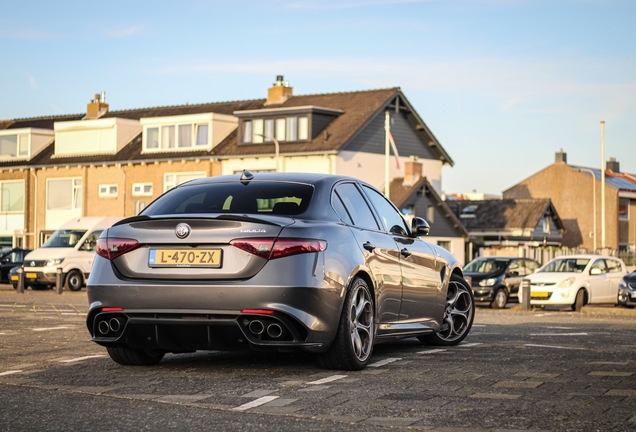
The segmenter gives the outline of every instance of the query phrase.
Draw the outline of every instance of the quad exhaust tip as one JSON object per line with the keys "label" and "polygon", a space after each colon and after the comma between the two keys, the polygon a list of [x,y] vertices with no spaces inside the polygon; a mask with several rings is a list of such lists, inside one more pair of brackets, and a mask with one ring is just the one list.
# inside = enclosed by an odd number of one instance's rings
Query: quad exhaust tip
{"label": "quad exhaust tip", "polygon": [[102,335],[107,335],[110,333],[117,333],[121,329],[122,325],[120,319],[116,318],[112,318],[109,320],[104,320],[99,322],[97,326],[98,332]]}
{"label": "quad exhaust tip", "polygon": [[257,320],[254,320],[249,323],[248,327],[251,333],[256,334],[254,335],[259,335],[263,333],[265,329],[264,325],[261,321]]}
{"label": "quad exhaust tip", "polygon": [[278,324],[275,323],[271,324],[267,327],[267,333],[270,337],[275,339],[280,337],[282,335],[283,331],[282,327]]}

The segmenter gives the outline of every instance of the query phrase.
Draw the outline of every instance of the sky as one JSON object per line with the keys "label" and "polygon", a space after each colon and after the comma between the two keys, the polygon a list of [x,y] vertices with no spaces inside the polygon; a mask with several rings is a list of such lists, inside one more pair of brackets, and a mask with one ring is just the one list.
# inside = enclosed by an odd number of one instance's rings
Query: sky
{"label": "sky", "polygon": [[570,0],[310,0],[158,1],[0,1],[0,119],[81,113],[94,94],[105,90],[111,110],[263,98],[277,75],[284,75],[297,95],[399,87],[456,164],[443,170],[442,188],[446,193],[475,191],[498,194],[554,162],[554,153],[563,148],[571,165],[601,166],[601,120],[605,120],[605,156],[617,158],[623,172],[636,172],[636,1]]}

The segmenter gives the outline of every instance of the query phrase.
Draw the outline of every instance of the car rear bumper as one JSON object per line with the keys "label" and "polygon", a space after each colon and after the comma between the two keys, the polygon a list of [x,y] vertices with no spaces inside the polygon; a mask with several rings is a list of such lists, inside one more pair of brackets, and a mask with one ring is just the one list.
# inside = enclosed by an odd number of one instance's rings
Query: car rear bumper
{"label": "car rear bumper", "polygon": [[[295,257],[291,260],[270,261],[258,275],[246,281],[211,281],[174,284],[166,281],[132,280],[120,279],[109,267],[111,263],[101,258],[97,259],[88,284],[88,298],[90,303],[87,325],[94,342],[104,345],[123,345],[168,351],[229,350],[273,348],[278,349],[297,347],[315,351],[325,350],[335,337],[344,299],[345,287],[323,276],[320,280],[317,276],[288,277],[295,268],[306,269],[315,259],[308,254]],[[99,332],[100,322],[120,317],[119,331]],[[253,331],[248,327],[252,321],[261,321],[263,332]],[[243,310],[261,310],[272,311],[271,315],[247,313]],[[122,308],[122,311],[103,311],[103,308]],[[266,331],[273,325],[273,336]],[[276,326],[280,326],[281,335],[275,337],[278,331]]]}

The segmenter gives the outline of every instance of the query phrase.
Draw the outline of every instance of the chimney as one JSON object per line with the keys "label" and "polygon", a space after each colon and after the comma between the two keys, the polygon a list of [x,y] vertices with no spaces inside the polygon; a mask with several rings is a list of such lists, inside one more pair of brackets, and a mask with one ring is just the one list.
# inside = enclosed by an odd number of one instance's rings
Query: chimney
{"label": "chimney", "polygon": [[567,154],[563,152],[563,151],[562,147],[559,152],[555,153],[555,163],[562,163],[567,164]]}
{"label": "chimney", "polygon": [[405,164],[405,174],[403,182],[403,186],[411,186],[417,183],[422,176],[423,167],[422,163],[418,162],[416,156],[411,156],[409,160]]}
{"label": "chimney", "polygon": [[610,160],[606,162],[606,169],[615,173],[620,173],[620,169],[619,162],[614,157],[610,157]]}
{"label": "chimney", "polygon": [[289,86],[289,82],[283,82],[284,77],[282,75],[278,75],[274,84],[268,90],[268,96],[266,101],[265,106],[282,104],[292,96],[292,87]]}
{"label": "chimney", "polygon": [[87,104],[86,116],[82,119],[96,119],[101,117],[108,112],[109,105],[105,101],[106,96],[104,91],[102,91],[101,94],[94,94],[94,97],[89,104]]}

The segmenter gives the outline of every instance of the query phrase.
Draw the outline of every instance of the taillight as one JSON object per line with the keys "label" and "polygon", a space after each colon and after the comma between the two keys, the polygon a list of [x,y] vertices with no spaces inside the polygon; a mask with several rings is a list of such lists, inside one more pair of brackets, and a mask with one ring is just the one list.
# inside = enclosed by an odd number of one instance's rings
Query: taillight
{"label": "taillight", "polygon": [[112,260],[123,254],[132,251],[141,245],[137,241],[132,239],[110,238],[99,238],[96,247],[96,253],[101,256],[107,259]]}
{"label": "taillight", "polygon": [[102,312],[120,312],[124,310],[123,308],[119,307],[104,307],[106,308],[102,308]]}
{"label": "taillight", "polygon": [[286,238],[280,239],[264,238],[266,239],[239,239],[231,241],[230,244],[240,249],[265,259],[273,259],[298,254],[324,251],[327,246],[327,242],[323,240],[307,239],[290,239]]}
{"label": "taillight", "polygon": [[273,310],[255,309],[243,309],[241,312],[241,313],[246,314],[252,314],[267,315],[271,315],[275,312]]}

